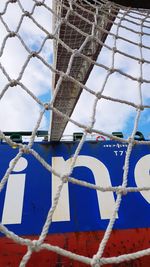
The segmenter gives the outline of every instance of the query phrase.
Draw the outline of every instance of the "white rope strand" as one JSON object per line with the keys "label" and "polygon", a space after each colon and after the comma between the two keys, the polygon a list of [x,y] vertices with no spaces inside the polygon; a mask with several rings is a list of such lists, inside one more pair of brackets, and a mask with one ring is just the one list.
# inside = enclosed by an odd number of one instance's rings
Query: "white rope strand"
{"label": "white rope strand", "polygon": [[[144,112],[150,109],[148,92],[150,81],[148,70],[150,66],[150,59],[147,55],[150,51],[149,41],[150,35],[150,10],[127,8],[107,0],[96,1],[54,0],[55,8],[51,8],[47,1],[31,0],[31,7],[27,10],[22,0],[7,0],[0,10],[0,26],[3,30],[0,42],[0,73],[1,77],[0,104],[6,103],[7,109],[12,105],[11,98],[6,102],[7,97],[18,91],[24,94],[25,104],[28,98],[36,108],[36,119],[28,144],[17,143],[5,135],[1,126],[0,136],[1,142],[6,142],[10,149],[16,149],[15,155],[0,181],[0,194],[1,194],[21,157],[27,154],[32,157],[51,174],[60,180],[51,205],[48,207],[44,222],[37,240],[32,240],[19,236],[0,222],[0,232],[5,236],[21,246],[26,246],[26,253],[22,257],[19,267],[26,267],[30,261],[33,253],[43,250],[49,251],[90,266],[97,267],[107,264],[117,264],[126,261],[135,260],[141,257],[150,255],[150,248],[143,250],[114,257],[105,257],[104,252],[111,236],[122,201],[123,196],[129,193],[144,192],[150,192],[150,186],[129,186],[129,170],[131,162],[131,154],[135,145],[150,145],[150,140],[136,140],[136,134],[139,129],[140,122]],[[86,256],[75,253],[51,244],[46,243],[46,238],[49,234],[55,211],[61,200],[61,196],[65,183],[76,185],[103,192],[112,192],[116,196],[114,210],[103,237],[94,255]],[[78,158],[82,154],[82,150],[88,134],[102,135],[111,140],[118,142],[115,148],[125,150],[124,169],[121,183],[117,186],[101,186],[72,177]],[[50,165],[47,159],[43,158],[34,148],[34,144],[38,130],[42,128],[42,122],[48,118],[46,112],[57,116],[58,121],[64,121],[82,130],[83,135],[76,148],[74,155],[71,155],[71,163],[68,169],[62,172]],[[98,125],[98,117],[105,116],[99,107],[103,107],[105,102],[111,105],[118,105],[118,114],[122,108],[130,108],[131,112],[132,126],[130,137],[122,138],[115,136],[102,127]],[[75,106],[77,100],[82,92],[88,95],[92,109],[86,119],[80,119],[80,110],[78,117],[71,116],[72,112],[68,111],[69,99],[65,111],[56,105],[57,101],[66,90],[66,101],[70,94]],[[25,55],[20,64],[19,70],[17,74],[11,72],[8,67],[6,55],[10,42],[13,46],[14,41],[23,49]],[[44,87],[48,85],[45,79],[44,72],[53,77],[53,92],[45,103]],[[44,10],[55,22],[52,30],[44,24],[44,17],[40,19],[40,10]],[[121,93],[114,96],[110,93],[117,85],[120,78],[120,92],[126,90],[133,97],[122,97]],[[26,76],[32,75],[45,84],[40,85],[42,92],[38,92],[37,83],[33,86],[31,81],[26,82]],[[10,9],[15,7],[18,11],[18,18],[14,19],[14,27],[7,17]],[[96,88],[93,86],[88,77],[92,69],[98,71]],[[51,58],[52,50],[47,56],[47,49],[51,49],[51,41],[54,41],[53,64]],[[133,84],[134,94],[126,88],[127,81]],[[39,64],[32,74],[30,68],[33,63]],[[87,101],[82,109],[88,112],[90,108]],[[31,38],[29,24],[36,29]],[[128,66],[123,66],[123,61],[128,61]],[[131,70],[131,64],[135,64],[135,69]],[[112,77],[116,77],[116,81],[111,83]],[[103,53],[108,55],[107,59],[103,58]],[[10,114],[10,120],[13,120],[13,114]],[[24,27],[27,22],[28,31]],[[73,92],[78,92],[74,98]],[[117,173],[116,182],[120,174]],[[37,68],[39,72],[34,75]],[[103,148],[108,148],[106,143]],[[102,77],[100,81],[98,74]],[[135,49],[138,53],[133,53]],[[59,55],[54,54],[59,51]],[[39,11],[39,19],[37,16]],[[45,178],[43,174],[43,182]]]}

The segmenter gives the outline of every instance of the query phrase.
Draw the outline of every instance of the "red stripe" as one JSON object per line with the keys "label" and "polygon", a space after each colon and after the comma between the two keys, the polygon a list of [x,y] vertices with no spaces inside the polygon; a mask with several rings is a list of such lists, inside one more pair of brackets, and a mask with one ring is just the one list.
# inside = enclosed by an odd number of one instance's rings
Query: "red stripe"
{"label": "red stripe", "polygon": [[[145,249],[150,247],[150,227],[145,229],[119,230],[113,230],[111,237],[108,243],[103,256],[108,257],[117,256],[123,254],[135,252],[139,250]],[[83,232],[75,233],[55,234],[49,235],[44,242],[52,244],[79,254],[91,257],[95,254],[98,248],[100,242],[103,236],[104,232],[100,231],[94,232]],[[55,254],[47,251],[41,251],[33,254],[32,257],[26,267],[66,267],[70,266],[75,267],[83,267],[88,266],[82,263],[76,262],[64,257]],[[26,247],[18,245],[14,243],[9,239],[5,238],[0,238],[0,267],[18,267],[21,260],[26,251]],[[150,267],[150,256],[147,256],[134,261],[117,265],[106,265],[104,266],[130,267]],[[27,238],[36,239],[39,237],[33,236]]]}

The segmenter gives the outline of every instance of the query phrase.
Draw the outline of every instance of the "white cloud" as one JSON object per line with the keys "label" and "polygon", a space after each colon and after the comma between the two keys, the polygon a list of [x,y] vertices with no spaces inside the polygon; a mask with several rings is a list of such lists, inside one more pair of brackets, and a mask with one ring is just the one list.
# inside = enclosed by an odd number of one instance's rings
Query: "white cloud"
{"label": "white cloud", "polygon": [[[39,111],[39,107],[26,93],[22,92],[20,87],[14,87],[9,90],[1,101],[0,114],[0,125],[3,130],[28,129],[32,128],[35,123]],[[97,106],[96,119],[95,128],[108,132],[125,129],[130,119],[134,114],[134,109],[126,105],[119,104],[104,100],[100,100]],[[32,57],[25,71],[21,80],[34,94],[42,99],[42,95],[50,96],[51,76],[51,71],[46,68],[38,59]],[[29,54],[25,49],[19,40],[15,37],[7,40],[2,57],[0,59],[1,62],[7,71],[11,79],[17,78]],[[118,74],[112,74],[108,81],[103,94],[134,102],[139,103],[138,83]],[[28,17],[24,17],[19,30],[19,34],[26,44],[31,50],[38,51],[47,35],[35,24]],[[90,122],[94,97],[84,91],[81,96],[73,113],[72,117],[76,120],[86,124]],[[117,53],[115,55],[115,67],[128,74],[138,78],[140,74],[140,67],[139,62]],[[3,18],[11,30],[15,32],[22,15],[22,11],[17,3],[9,3],[6,12]],[[46,8],[38,6],[34,10],[33,18],[50,33],[52,32],[52,15]],[[100,91],[106,75],[106,70],[95,66],[87,82],[88,87],[95,91]],[[136,57],[140,57],[140,51],[138,46],[134,46],[129,42],[117,39],[117,49]],[[104,47],[97,61],[111,68],[113,52]],[[52,40],[47,40],[40,54],[49,64],[52,60]],[[139,35],[125,29],[119,29],[119,35],[138,44],[141,40]],[[25,11],[31,12],[35,1],[30,0],[26,1],[22,0],[20,1]],[[144,103],[148,103],[149,95],[148,85],[142,85]],[[0,48],[5,37],[8,33],[1,21],[0,28],[1,32],[0,39]],[[1,92],[7,82],[6,78],[0,70],[0,90]],[[69,123],[66,129],[65,133],[71,133],[80,130],[70,123]],[[148,64],[143,64],[143,75],[145,79],[149,79],[149,75]],[[114,37],[110,36],[107,39],[107,44],[113,48],[115,42]],[[149,50],[143,48],[143,57],[150,60]],[[143,43],[149,47],[149,36],[143,36]],[[0,10],[3,10],[6,3],[6,0],[1,0],[1,5]],[[42,123],[42,128],[47,127],[47,121],[45,117]],[[123,22],[123,26],[133,27],[132,23]],[[45,3],[52,8],[52,0],[46,0]],[[141,28],[135,25],[134,29],[140,32]],[[111,32],[116,33],[116,28],[114,25]],[[13,121],[8,118],[13,114]],[[2,116],[5,113],[7,120]],[[143,31],[148,32],[147,27]]]}
{"label": "white cloud", "polygon": [[[100,99],[97,107],[96,116],[96,120],[94,128],[110,133],[113,131],[121,131],[130,132],[132,130],[129,124],[133,126],[136,110],[130,106],[109,101]],[[136,104],[140,104],[139,83],[119,74],[120,73],[111,74],[111,75],[106,84],[103,94],[111,97],[120,99],[130,101]],[[128,39],[129,42],[116,39],[116,48],[122,52],[140,59],[141,55],[140,47],[138,45],[140,42],[140,35],[132,32],[125,29],[120,29],[118,34],[124,38]],[[73,119],[86,124],[90,122],[90,117],[93,105],[94,97],[84,91],[83,92],[72,115]],[[122,71],[127,74],[132,76],[138,79],[140,76],[140,65],[138,61],[119,53],[116,53],[114,59],[114,67]],[[105,79],[106,75],[106,71],[99,67],[94,67],[92,72],[87,82],[87,86],[91,89],[96,92],[101,91],[103,83]],[[110,68],[112,67],[112,62],[113,56],[112,51],[104,47],[101,52],[98,58],[97,62],[101,63]],[[147,103],[147,98],[150,98],[149,89],[147,84],[143,84],[142,89],[143,103]],[[71,134],[72,132],[81,131],[82,129],[75,127],[72,123],[68,123],[67,128],[66,126],[65,134]],[[143,77],[149,80],[149,69],[148,64],[143,64]],[[114,47],[115,41],[113,37],[109,36],[107,39],[107,45]],[[140,33],[141,28],[126,22],[122,24],[128,27],[132,27]],[[145,37],[147,38],[143,38],[144,44],[148,46],[150,37]],[[143,49],[143,57],[148,60],[147,54],[148,50]],[[115,26],[113,26],[112,31],[114,34],[116,33]],[[136,46],[130,43],[131,40],[137,43]]]}
{"label": "white cloud", "polygon": [[18,77],[20,70],[21,72],[22,67],[25,62],[28,55],[27,51],[25,50],[20,41],[18,38],[9,38],[6,43],[5,46],[1,59],[1,62],[5,69],[9,75],[11,79],[15,79]]}
{"label": "white cloud", "polygon": [[[23,91],[21,87],[17,86],[18,87],[10,87],[0,102],[0,129],[4,131],[32,130],[35,125],[39,115],[40,107],[28,94]],[[42,96],[47,94],[47,97],[50,97],[51,73],[44,65],[41,61],[33,57],[28,64],[23,74],[21,81],[28,89],[38,97],[42,99]],[[17,37],[7,39],[0,62],[5,69],[11,80],[12,79],[17,79],[22,68],[29,55],[28,51],[23,46],[21,42]],[[24,17],[19,30],[19,34],[29,49],[33,51],[38,51],[46,36],[46,34],[34,23],[28,17]],[[8,4],[6,12],[3,16],[3,19],[11,31],[16,31],[20,20],[23,14],[17,2]],[[40,7],[36,7],[33,16],[35,20],[49,32],[51,32],[51,13],[46,8]],[[52,40],[47,40],[40,54],[47,62],[50,62],[50,58],[52,54]],[[0,39],[0,50],[4,39],[9,34],[2,22],[0,22],[0,28],[1,32]],[[33,9],[34,1],[20,1],[24,9],[29,12]],[[8,82],[8,81],[4,74],[0,70],[0,93]],[[47,120],[45,115],[41,124],[41,128],[47,128]],[[2,1],[1,6],[2,11],[7,1]],[[51,1],[46,1],[47,5],[51,6]]]}
{"label": "white cloud", "polygon": [[[29,131],[33,130],[33,128],[37,121],[39,112],[40,112],[40,107],[36,104],[35,103],[32,98],[27,95],[19,86],[11,88],[10,88],[4,96],[1,101],[0,108],[0,114],[1,130],[6,131],[18,131],[20,130],[25,131]],[[46,123],[45,118],[44,117],[41,125],[42,128]]]}
{"label": "white cloud", "polygon": [[[128,120],[133,114],[134,110],[128,106],[114,102],[109,101],[102,99],[98,103],[96,111],[96,120],[94,128],[104,131],[109,133],[113,131],[120,131],[126,127]],[[112,77],[108,82],[105,90],[104,91],[104,95],[126,100],[130,101],[134,99],[135,103],[136,89],[132,85],[130,81],[124,78]],[[94,101],[94,97],[90,95],[84,91],[81,96],[72,116],[75,119],[85,124],[90,122],[93,105]],[[93,78],[92,74],[87,85],[92,89],[96,91],[100,90],[102,84],[102,80],[105,78],[99,73],[93,71]],[[66,129],[66,134],[70,134],[73,131],[77,130],[72,124],[68,124],[68,126]]]}
{"label": "white cloud", "polygon": [[[3,18],[6,23],[8,27],[11,31],[15,31],[17,29],[22,13],[20,8],[18,4],[17,3],[13,4],[10,3],[7,7],[5,14],[4,13]],[[12,15],[13,13],[13,17]]]}

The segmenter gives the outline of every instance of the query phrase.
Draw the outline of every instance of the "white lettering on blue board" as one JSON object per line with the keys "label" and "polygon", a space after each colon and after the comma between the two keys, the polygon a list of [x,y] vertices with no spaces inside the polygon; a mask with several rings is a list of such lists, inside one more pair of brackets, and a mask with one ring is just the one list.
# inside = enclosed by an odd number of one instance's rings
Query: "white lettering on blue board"
{"label": "white lettering on blue board", "polygon": [[[77,167],[81,167],[83,166],[88,168],[92,171],[95,182],[96,185],[99,186],[104,187],[108,187],[112,186],[111,183],[110,176],[108,170],[104,164],[96,158],[88,156],[78,156],[74,168]],[[98,190],[97,191],[97,196],[100,215],[101,219],[109,219],[111,218],[115,208],[115,200],[113,192],[102,192]],[[68,190],[68,183],[66,183],[61,193],[61,196],[56,209],[53,215],[53,221],[69,221],[70,219],[69,195]],[[72,161],[72,158],[69,159],[65,161],[62,157],[55,157],[52,161],[52,165],[54,170],[56,170],[62,175],[69,172],[70,170],[71,165]],[[53,174],[52,177],[52,203],[58,188],[61,182],[59,178]]]}
{"label": "white lettering on blue board", "polygon": [[6,192],[5,196],[3,212],[2,217],[2,223],[5,224],[21,224],[22,217],[23,203],[24,198],[25,182],[25,173],[18,173],[25,170],[28,164],[27,160],[23,157],[21,157],[18,161],[13,171],[15,173],[10,175],[7,183]]}
{"label": "white lettering on blue board", "polygon": [[[143,156],[137,163],[135,167],[134,173],[135,177],[135,180],[137,187],[148,187],[150,188],[150,154]],[[141,191],[140,193],[147,202],[150,203],[150,192],[149,190],[147,191]]]}
{"label": "white lettering on blue board", "polygon": [[[28,164],[27,160],[25,158],[21,157],[14,169],[12,174],[9,177],[7,184],[2,215],[2,224],[21,224],[22,220],[22,216],[24,200],[25,183],[26,177],[25,169],[27,168]],[[112,186],[108,169],[101,161],[93,157],[88,156],[80,155],[77,159],[74,167],[85,167],[91,170],[93,174],[94,180],[96,185],[102,187],[107,187]],[[145,155],[139,159],[135,167],[134,173],[136,185],[139,187],[150,187],[150,155]],[[65,183],[61,193],[60,199],[58,203],[57,207],[53,215],[53,222],[70,221],[70,209],[69,192],[68,183]],[[100,216],[101,219],[110,219],[113,213],[115,206],[115,200],[113,192],[103,192],[96,190],[98,204]],[[70,172],[71,162],[72,164],[72,157],[65,161],[63,157],[52,157],[52,168],[62,175]],[[52,173],[52,190],[51,194],[52,204],[58,188],[60,183],[60,179]],[[150,194],[148,190],[139,192],[146,201],[150,204]],[[78,178],[82,180],[82,176]],[[118,214],[116,217],[118,218]]]}

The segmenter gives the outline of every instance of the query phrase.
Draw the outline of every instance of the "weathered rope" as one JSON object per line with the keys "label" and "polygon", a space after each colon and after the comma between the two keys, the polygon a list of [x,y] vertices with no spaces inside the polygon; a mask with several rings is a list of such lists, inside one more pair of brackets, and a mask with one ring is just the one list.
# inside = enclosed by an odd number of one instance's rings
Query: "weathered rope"
{"label": "weathered rope", "polygon": [[[8,91],[13,90],[17,87],[33,100],[34,103],[39,106],[39,115],[31,136],[27,145],[19,144],[14,142],[0,131],[0,138],[7,142],[10,147],[16,147],[20,149],[18,153],[11,163],[0,183],[0,192],[2,191],[9,177],[15,166],[23,154],[30,154],[51,173],[57,176],[60,180],[60,184],[58,188],[51,207],[49,209],[46,220],[38,240],[31,240],[20,237],[9,230],[4,225],[0,224],[0,231],[6,236],[21,245],[26,245],[27,251],[20,263],[20,267],[25,267],[33,253],[44,249],[55,252],[62,255],[94,267],[99,267],[105,264],[118,263],[139,258],[150,254],[150,249],[143,250],[138,252],[109,258],[104,258],[103,253],[112,231],[116,219],[116,215],[120,207],[123,195],[133,192],[149,191],[150,187],[128,187],[128,172],[130,164],[130,155],[135,144],[145,144],[149,145],[150,141],[138,141],[134,139],[137,131],[141,114],[145,109],[149,110],[150,104],[144,103],[142,94],[143,85],[150,85],[150,79],[145,75],[144,70],[145,65],[149,66],[150,62],[149,58],[145,58],[142,50],[150,51],[150,47],[148,41],[144,42],[145,38],[150,38],[150,12],[147,10],[136,10],[116,5],[106,0],[97,1],[93,4],[86,0],[82,1],[70,0],[55,0],[59,8],[57,11],[52,9],[45,0],[32,0],[32,7],[27,11],[20,0],[8,0],[4,5],[0,11],[0,22],[6,32],[0,46],[0,69],[2,77],[6,82],[2,87],[0,93],[0,101],[4,98]],[[75,184],[104,192],[116,192],[117,197],[114,211],[98,249],[97,253],[91,258],[76,254],[61,248],[45,243],[45,239],[51,224],[54,212],[60,200],[61,192],[66,182]],[[122,183],[118,186],[102,187],[83,181],[71,177],[74,168],[79,154],[86,139],[87,133],[93,133],[103,135],[113,140],[121,142],[127,146]],[[84,133],[72,158],[72,163],[68,172],[62,174],[53,169],[33,148],[34,141],[42,120],[45,115],[45,113],[51,111],[67,121],[81,128]],[[136,112],[135,118],[131,135],[128,139],[117,137],[101,129],[95,129],[97,107],[104,99],[112,103],[118,103],[131,108]],[[85,124],[68,116],[56,108],[54,104],[56,98],[60,91],[61,86],[64,80],[73,83],[76,87],[80,88],[94,98],[91,115],[90,122]],[[23,78],[32,60],[37,60],[41,64],[51,73],[58,76],[53,96],[46,104],[43,100],[35,94],[30,86],[25,84]],[[106,72],[104,79],[101,85],[95,90],[81,80],[71,74],[74,62],[77,58]],[[138,103],[124,99],[107,95],[106,90],[106,86],[113,74],[130,80],[136,84],[138,99]],[[10,41],[16,39],[26,52],[27,56],[23,64],[17,77],[10,74],[2,60],[5,55],[6,46]],[[55,41],[57,45],[61,45],[70,55],[66,69],[57,69],[57,67],[50,63],[49,58],[45,58],[43,53],[44,47],[47,41]],[[42,33],[42,41],[37,50],[34,46],[29,45],[21,30],[26,19]],[[94,60],[90,55],[85,52],[90,41],[98,46],[100,45],[105,49],[111,53],[111,61],[110,65]],[[55,23],[55,28],[51,31],[45,28],[42,23],[36,18],[35,14],[38,8],[43,8],[49,15],[54,17]],[[118,55],[138,63],[138,73],[130,73],[125,69],[117,67],[116,63]],[[19,9],[20,17],[16,28],[12,30],[6,18],[8,10],[12,5]],[[83,37],[82,45],[78,48],[74,48],[72,42],[72,36],[68,37],[67,27],[79,34]],[[119,40],[125,44],[132,45],[140,51],[136,56],[129,52],[123,51],[119,46]],[[105,42],[100,37],[104,34],[108,34],[109,37],[114,39],[112,43]],[[125,30],[129,35],[134,33],[135,39],[129,38],[121,33]],[[111,32],[105,27],[108,22],[113,24],[114,28]],[[82,23],[87,25],[92,30],[88,34],[84,27],[80,27]],[[63,39],[59,36],[59,32],[62,26],[65,27]],[[79,21],[79,25],[68,19],[72,16]],[[64,15],[60,14],[62,9],[64,10]],[[101,19],[101,26],[97,23]],[[68,42],[65,42],[66,38],[70,38]],[[116,18],[114,22],[113,18],[115,13]]]}

